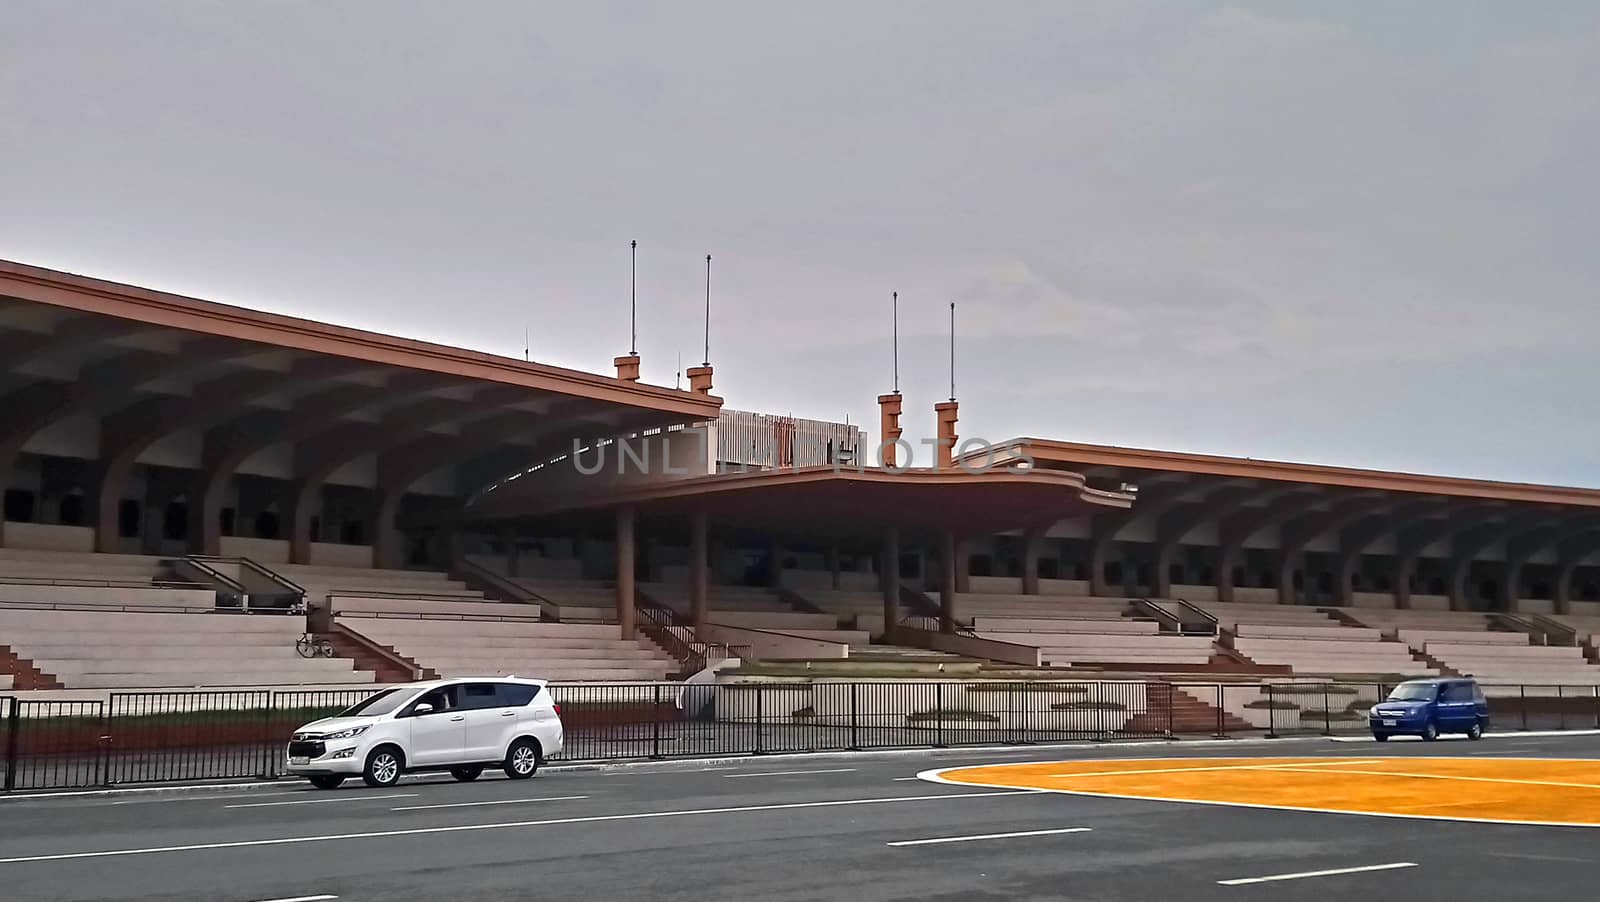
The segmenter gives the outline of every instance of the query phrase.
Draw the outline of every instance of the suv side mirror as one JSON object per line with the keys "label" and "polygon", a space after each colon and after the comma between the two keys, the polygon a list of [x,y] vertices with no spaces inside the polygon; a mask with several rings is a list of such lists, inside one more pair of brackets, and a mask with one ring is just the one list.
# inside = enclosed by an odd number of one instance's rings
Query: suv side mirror
{"label": "suv side mirror", "polygon": [[433,713],[436,710],[433,704],[426,703],[420,703],[412,707],[411,716],[419,716]]}

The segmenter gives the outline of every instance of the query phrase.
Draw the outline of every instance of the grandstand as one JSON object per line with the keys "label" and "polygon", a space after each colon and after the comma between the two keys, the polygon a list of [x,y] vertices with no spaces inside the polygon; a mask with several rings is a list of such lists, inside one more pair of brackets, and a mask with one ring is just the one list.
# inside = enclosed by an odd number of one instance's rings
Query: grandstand
{"label": "grandstand", "polygon": [[[0,261],[0,475],[0,684],[81,687],[320,684],[402,678],[417,673],[526,673],[571,680],[655,679],[694,657],[643,638],[689,647],[736,646],[759,658],[842,658],[886,651],[884,609],[930,644],[975,638],[1009,660],[1151,671],[1271,667],[1274,673],[1411,675],[1458,671],[1496,680],[1591,680],[1600,625],[1600,536],[1590,528],[1600,491],[1174,453],[1024,438],[972,473],[942,450],[935,467],[897,471],[869,465],[856,427],[722,410],[707,366],[693,368],[688,392],[640,383],[637,356],[619,357],[612,377],[273,315]],[[309,660],[293,654],[293,640],[308,627],[333,637],[340,658]],[[900,435],[901,396],[880,397],[884,437]],[[953,447],[957,406],[942,401],[932,420]],[[643,466],[586,468],[629,446]],[[301,595],[313,612],[308,624],[283,602]],[[710,587],[697,625],[694,586]]]}

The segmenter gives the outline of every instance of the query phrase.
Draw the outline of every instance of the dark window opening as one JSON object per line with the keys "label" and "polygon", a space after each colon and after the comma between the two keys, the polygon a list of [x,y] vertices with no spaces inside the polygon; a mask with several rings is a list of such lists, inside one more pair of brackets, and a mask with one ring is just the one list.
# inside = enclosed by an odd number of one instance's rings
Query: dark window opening
{"label": "dark window opening", "polygon": [[139,501],[124,498],[119,504],[118,511],[118,536],[124,538],[138,538],[142,532],[142,507]]}
{"label": "dark window opening", "polygon": [[258,513],[255,519],[255,535],[260,538],[267,539],[275,539],[279,538],[280,523],[278,514],[274,511],[263,511]]}
{"label": "dark window opening", "polygon": [[35,499],[34,493],[28,491],[16,489],[6,489],[3,498],[3,504],[5,520],[9,522],[24,523],[33,523]]}
{"label": "dark window opening", "polygon": [[989,577],[994,575],[994,560],[987,554],[971,555],[968,562],[969,574],[973,576]]}
{"label": "dark window opening", "polygon": [[349,545],[360,545],[365,544],[365,535],[364,524],[359,520],[344,521],[341,527],[341,543]]}
{"label": "dark window opening", "polygon": [[1038,562],[1038,576],[1042,579],[1055,579],[1059,578],[1060,568],[1059,560],[1052,558],[1041,558]]}
{"label": "dark window opening", "polygon": [[83,526],[85,521],[85,508],[84,499],[81,494],[72,494],[62,498],[58,511],[58,517],[60,524],[68,526]]}
{"label": "dark window opening", "polygon": [[219,522],[220,534],[224,536],[235,536],[235,528],[236,512],[234,508],[229,507],[223,509],[220,514]]}
{"label": "dark window opening", "polygon": [[167,505],[163,517],[163,537],[168,540],[182,540],[186,537],[188,518],[188,511],[186,502],[172,502]]}

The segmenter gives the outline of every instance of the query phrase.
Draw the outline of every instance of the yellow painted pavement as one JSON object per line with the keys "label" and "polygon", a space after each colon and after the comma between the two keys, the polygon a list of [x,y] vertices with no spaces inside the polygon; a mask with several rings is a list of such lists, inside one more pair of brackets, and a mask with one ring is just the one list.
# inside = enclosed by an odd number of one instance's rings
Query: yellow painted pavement
{"label": "yellow painted pavement", "polygon": [[1359,814],[1600,827],[1600,760],[1503,758],[1361,758],[1181,758],[1050,762],[954,768],[928,773],[943,782],[991,787],[1037,789],[1092,795]]}

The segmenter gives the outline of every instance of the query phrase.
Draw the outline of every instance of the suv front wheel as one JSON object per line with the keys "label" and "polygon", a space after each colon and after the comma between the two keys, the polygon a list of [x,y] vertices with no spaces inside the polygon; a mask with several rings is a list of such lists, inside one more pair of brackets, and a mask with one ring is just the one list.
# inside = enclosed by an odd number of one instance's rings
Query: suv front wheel
{"label": "suv front wheel", "polygon": [[538,768],[540,755],[537,743],[530,739],[522,738],[514,742],[508,750],[504,765],[505,774],[512,779],[526,779],[534,776]]}
{"label": "suv front wheel", "polygon": [[369,756],[363,774],[364,781],[369,787],[380,788],[390,787],[397,784],[404,769],[404,761],[402,753],[395,747],[386,745],[374,750]]}

